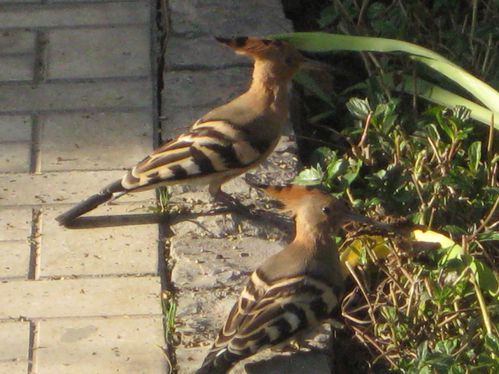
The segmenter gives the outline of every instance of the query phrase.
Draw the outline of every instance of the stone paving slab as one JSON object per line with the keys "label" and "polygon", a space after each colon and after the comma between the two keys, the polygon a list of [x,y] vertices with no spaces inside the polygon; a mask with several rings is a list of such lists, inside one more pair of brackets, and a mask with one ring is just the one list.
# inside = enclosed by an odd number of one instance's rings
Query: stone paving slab
{"label": "stone paving slab", "polygon": [[2,143],[6,142],[31,141],[31,126],[32,122],[30,116],[4,116],[0,115],[0,147],[3,147]]}
{"label": "stone paving slab", "polygon": [[327,355],[319,352],[298,352],[291,354],[277,354],[270,351],[266,350],[249,359],[242,362],[233,369],[231,374],[280,374],[284,373],[289,374],[296,374],[311,373],[309,374],[331,373],[330,361]]}
{"label": "stone paving slab", "polygon": [[3,344],[0,350],[0,373],[11,374],[26,374],[28,370],[29,340],[30,336],[29,326],[29,322],[21,321],[5,321],[0,323],[0,342],[8,342],[8,344]]}
{"label": "stone paving slab", "polygon": [[29,270],[30,256],[30,246],[28,242],[18,241],[0,241],[0,280],[15,278],[27,278]]}
{"label": "stone paving slab", "polygon": [[54,82],[36,86],[28,84],[9,85],[8,89],[0,87],[0,103],[1,101],[0,113],[11,112],[21,112],[28,113],[50,111],[62,112],[67,111],[90,111],[95,112],[101,110],[116,110],[116,108],[139,109],[144,109],[148,108],[152,99],[152,90],[150,81],[146,79],[110,81],[106,80],[89,82]]}
{"label": "stone paving slab", "polygon": [[49,57],[52,62],[47,68],[47,79],[76,78],[122,77],[147,76],[150,72],[150,31],[148,25],[134,27],[127,26],[93,29],[54,30],[47,32]]}
{"label": "stone paving slab", "polygon": [[159,303],[160,285],[159,277],[114,277],[27,281],[12,281],[0,283],[0,295],[2,295],[2,307],[0,311],[0,320],[23,317],[28,319],[64,317],[139,315],[157,315],[161,312],[158,308]]}
{"label": "stone paving slab", "polygon": [[81,170],[116,169],[131,167],[152,151],[152,140],[151,114],[146,112],[105,112],[103,113],[92,113],[48,114],[40,116],[42,132],[40,147],[42,153],[41,168],[42,172],[61,170]]}
{"label": "stone paving slab", "polygon": [[[23,207],[24,208],[17,208],[13,209],[5,208],[0,209],[0,241],[6,241],[25,240],[27,241],[31,234],[31,229],[32,209]],[[0,206],[2,201],[0,200]]]}
{"label": "stone paving slab", "polygon": [[[80,276],[99,275],[142,274],[156,274],[158,269],[158,227],[154,225],[140,225],[93,228],[75,230],[63,228],[55,221],[55,217],[66,209],[45,208],[42,213],[43,235],[41,239],[40,264],[40,277]],[[119,205],[107,205],[89,216],[97,214],[104,215],[131,214],[137,210],[137,206]]]}
{"label": "stone paving slab", "polygon": [[168,53],[165,57],[165,66],[167,70],[186,69],[197,69],[206,67],[211,68],[221,68],[230,67],[236,65],[251,65],[249,59],[234,53],[228,48],[216,42],[214,36],[205,36],[193,39],[179,36],[173,36],[168,39],[167,49],[168,47]]}
{"label": "stone paving slab", "polygon": [[19,361],[0,361],[0,373],[11,374],[25,374],[28,370],[28,364],[27,362]]}
{"label": "stone paving slab", "polygon": [[208,346],[204,348],[184,348],[176,350],[176,358],[179,365],[177,372],[177,374],[191,374],[195,372],[201,365],[203,361],[207,354]]}
{"label": "stone paving slab", "polygon": [[97,374],[126,373],[141,374],[166,373],[166,362],[165,355],[161,348],[164,343],[164,338],[161,329],[161,318],[123,318],[101,319],[72,319],[44,320],[39,323],[40,337],[36,374]]}
{"label": "stone paving slab", "polygon": [[[177,308],[177,314],[175,330],[179,335],[182,344],[176,347],[176,353],[188,349],[203,346],[207,346],[213,342],[219,330],[223,325],[231,309],[238,297],[238,292],[229,288],[222,287],[215,289],[179,289],[177,296],[178,301]],[[179,362],[179,367],[182,367],[182,362]],[[242,287],[239,287],[237,291],[241,291]]]}
{"label": "stone paving slab", "polygon": [[0,32],[0,55],[19,54],[33,53],[35,46],[35,33],[30,31],[20,30],[11,31],[4,31]]}
{"label": "stone paving slab", "polygon": [[[277,0],[261,1],[209,1],[197,0],[193,1],[171,0],[169,4],[171,12],[172,25],[173,33],[187,35],[211,35],[222,36],[245,35],[264,35],[278,32],[284,32],[291,29],[291,22],[284,17],[281,8],[281,2]],[[227,35],[228,31],[232,35]]]}
{"label": "stone paving slab", "polygon": [[29,345],[29,322],[23,321],[7,321],[5,322],[0,322],[0,342],[4,342],[8,341],[9,345],[4,345],[0,351],[0,369],[2,362],[11,361],[20,361],[25,363],[28,359]]}
{"label": "stone paving slab", "polygon": [[[122,177],[126,171],[115,170],[113,171],[85,171],[57,172],[46,173],[42,175],[26,174],[0,174],[0,205],[17,205],[20,201],[24,205],[55,204],[61,203],[68,204],[72,204],[77,203],[86,198],[91,194],[96,193],[108,184]],[[130,202],[145,201],[155,197],[154,191],[147,191],[134,194],[127,194],[119,199],[119,203]]]}
{"label": "stone paving slab", "polygon": [[22,7],[5,5],[0,14],[0,24],[3,29],[8,28],[49,27],[90,26],[124,24],[145,24],[150,22],[150,9],[148,1],[134,1],[132,2],[112,2],[77,4],[66,4],[62,5],[58,4],[51,5],[47,4],[40,5],[36,4],[24,5]]}
{"label": "stone paving slab", "polygon": [[[163,108],[166,113],[177,111],[181,108],[194,106],[197,107],[208,107],[212,108],[223,104],[234,98],[244,92],[244,87],[248,86],[251,79],[251,70],[248,68],[228,68],[223,70],[205,71],[172,71],[165,75],[164,84],[164,89],[162,97]],[[178,127],[192,124],[174,123],[173,126]]]}
{"label": "stone paving slab", "polygon": [[177,263],[172,272],[172,280],[178,288],[208,288],[244,286],[247,281],[248,275],[254,271],[254,264],[278,252],[282,247],[281,243],[271,242],[258,238],[245,237],[241,238],[209,239],[205,238],[197,239],[183,236],[178,239],[174,238],[171,243],[171,255],[176,259]]}
{"label": "stone paving slab", "polygon": [[17,143],[15,144],[0,144],[1,153],[0,154],[0,173],[25,173],[29,172],[30,168],[30,163],[31,147],[29,143]]}
{"label": "stone paving slab", "polygon": [[32,68],[34,64],[34,55],[15,55],[13,56],[0,56],[0,81],[31,81],[34,76],[33,70]]}

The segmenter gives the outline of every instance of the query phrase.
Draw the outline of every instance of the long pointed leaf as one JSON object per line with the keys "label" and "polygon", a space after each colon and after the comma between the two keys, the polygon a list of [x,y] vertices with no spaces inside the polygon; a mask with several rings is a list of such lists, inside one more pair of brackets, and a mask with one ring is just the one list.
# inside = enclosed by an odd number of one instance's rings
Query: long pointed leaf
{"label": "long pointed leaf", "polygon": [[[470,116],[474,119],[487,125],[490,125],[493,113],[489,110],[473,102],[431,83],[418,78],[416,84],[414,82],[414,78],[408,75],[404,75],[395,80],[393,74],[385,74],[382,78],[384,84],[388,87],[397,91],[413,94],[415,89],[417,96],[434,103],[449,107],[453,107],[458,105],[466,107],[471,111]],[[494,117],[494,126],[499,129],[499,118],[496,114]],[[395,83],[395,81],[399,81],[399,83]]]}
{"label": "long pointed leaf", "polygon": [[[391,53],[400,52],[409,54],[413,59],[426,65],[444,75],[471,93],[494,113],[494,118],[499,118],[499,93],[491,87],[441,55],[421,46],[407,42],[393,39],[346,35],[332,34],[321,32],[301,32],[270,36],[273,38],[285,40],[302,50],[312,52],[325,52],[341,50],[363,52],[367,51],[376,52],[387,52]],[[490,123],[491,117],[485,118],[485,114],[480,116],[480,122]],[[433,97],[442,96],[443,91],[433,89]],[[473,110],[470,100],[466,106]],[[474,108],[476,113],[480,112],[479,106]],[[495,119],[495,126],[499,130],[499,125]]]}

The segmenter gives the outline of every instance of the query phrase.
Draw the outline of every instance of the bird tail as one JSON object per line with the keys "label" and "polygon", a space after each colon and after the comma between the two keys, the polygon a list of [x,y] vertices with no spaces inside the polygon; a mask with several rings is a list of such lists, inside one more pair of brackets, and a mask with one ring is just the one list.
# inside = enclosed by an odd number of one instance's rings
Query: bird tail
{"label": "bird tail", "polygon": [[55,218],[60,224],[66,226],[70,224],[78,217],[94,209],[100,205],[112,199],[114,194],[126,192],[126,189],[122,186],[121,179],[110,184],[103,189],[98,193],[91,196],[85,200],[81,202],[69,210]]}

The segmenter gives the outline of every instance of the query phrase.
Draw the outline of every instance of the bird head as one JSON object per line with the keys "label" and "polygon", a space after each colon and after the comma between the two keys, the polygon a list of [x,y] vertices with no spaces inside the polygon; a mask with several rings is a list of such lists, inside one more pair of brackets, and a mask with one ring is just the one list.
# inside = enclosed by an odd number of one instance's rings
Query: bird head
{"label": "bird head", "polygon": [[246,55],[261,63],[277,77],[287,79],[291,78],[295,72],[299,69],[306,60],[298,50],[290,44],[286,42],[278,40],[265,39],[256,37],[247,37],[225,38],[217,37],[216,40],[234,50],[237,54]]}
{"label": "bird head", "polygon": [[283,204],[283,209],[289,212],[295,218],[297,226],[297,232],[301,229],[300,225],[304,225],[310,228],[326,232],[335,233],[342,225],[351,222],[373,223],[371,219],[353,212],[349,206],[344,200],[335,198],[318,187],[294,185],[280,186],[273,186],[255,183],[256,182],[247,176],[245,181],[252,186],[260,189]]}

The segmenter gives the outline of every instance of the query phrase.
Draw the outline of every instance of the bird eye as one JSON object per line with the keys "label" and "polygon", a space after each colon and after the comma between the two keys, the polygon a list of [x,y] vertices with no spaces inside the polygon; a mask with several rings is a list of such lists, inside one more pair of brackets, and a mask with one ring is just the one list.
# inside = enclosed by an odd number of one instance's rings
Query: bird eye
{"label": "bird eye", "polygon": [[292,65],[293,63],[293,59],[292,57],[288,57],[285,59],[285,63],[288,65]]}
{"label": "bird eye", "polygon": [[331,214],[330,213],[330,208],[328,207],[323,207],[322,210],[323,213],[327,215]]}

